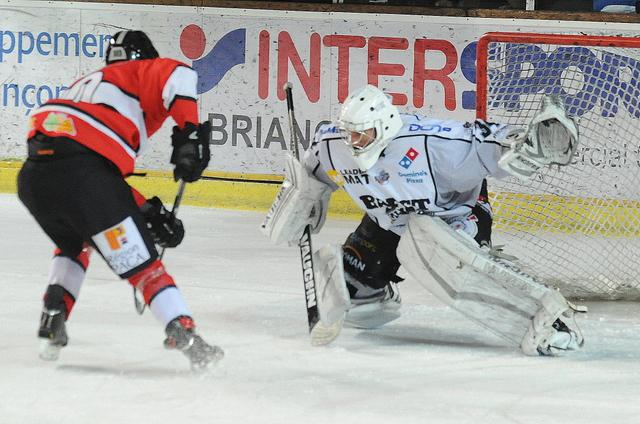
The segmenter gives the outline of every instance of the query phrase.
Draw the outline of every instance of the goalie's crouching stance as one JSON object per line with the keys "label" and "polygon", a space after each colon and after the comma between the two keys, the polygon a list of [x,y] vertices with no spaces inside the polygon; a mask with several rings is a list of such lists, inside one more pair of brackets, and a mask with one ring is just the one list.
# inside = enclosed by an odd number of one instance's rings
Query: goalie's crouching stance
{"label": "goalie's crouching stance", "polygon": [[313,254],[320,331],[311,331],[312,343],[317,345],[329,343],[338,336],[343,323],[359,328],[376,328],[399,317],[401,303],[396,272],[401,265],[422,285],[448,305],[499,336],[528,355],[551,355],[582,347],[583,339],[573,319],[574,309],[560,293],[519,270],[509,259],[491,249],[491,209],[488,203],[485,178],[489,175],[500,178],[511,174],[525,180],[547,164],[568,165],[577,147],[578,129],[558,98],[545,97],[541,109],[525,130],[478,120],[472,124],[424,118],[414,115],[401,115],[385,94],[375,87],[367,86],[354,92],[346,99],[337,122],[320,128],[302,163],[290,156],[286,159],[285,180],[262,226],[262,230],[276,243],[297,243],[307,225],[316,233],[322,228],[330,194],[341,186],[367,214],[342,246],[325,246]]}

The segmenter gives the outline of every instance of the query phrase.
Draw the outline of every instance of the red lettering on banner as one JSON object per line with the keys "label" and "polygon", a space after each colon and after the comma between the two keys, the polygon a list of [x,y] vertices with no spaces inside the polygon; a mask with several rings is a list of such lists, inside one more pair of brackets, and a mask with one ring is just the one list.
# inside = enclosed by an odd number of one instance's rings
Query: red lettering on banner
{"label": "red lettering on banner", "polygon": [[267,99],[269,92],[269,69],[270,51],[269,47],[270,41],[270,35],[268,31],[262,30],[259,35],[259,40],[258,63],[259,68],[258,81],[258,95],[263,99]]}
{"label": "red lettering on banner", "polygon": [[[424,82],[431,80],[440,82],[444,88],[444,97],[445,107],[449,110],[455,110],[456,106],[455,85],[449,75],[454,72],[458,64],[458,59],[455,46],[451,43],[445,40],[434,40],[420,39],[415,41],[414,56],[413,103],[416,108],[421,108],[424,104]],[[427,50],[434,50],[441,51],[445,57],[445,65],[440,69],[425,69],[425,58]]]}
{"label": "red lettering on banner", "polygon": [[[452,75],[457,69],[459,61],[455,45],[446,40],[422,39],[415,40],[413,48],[413,71],[406,72],[410,59],[403,56],[405,64],[381,62],[380,57],[385,50],[408,51],[410,40],[399,37],[369,37],[341,34],[330,34],[322,37],[317,33],[313,33],[309,36],[308,45],[297,48],[288,31],[280,31],[277,36],[277,44],[273,46],[271,34],[266,29],[259,32],[258,45],[258,96],[262,99],[269,98],[273,77],[277,81],[276,94],[280,100],[286,99],[283,87],[285,82],[297,79],[310,103],[316,103],[320,100],[321,80],[321,64],[323,55],[329,56],[323,48],[337,48],[337,81],[331,83],[337,83],[337,100],[342,103],[347,97],[352,85],[359,86],[365,83],[354,74],[354,84],[350,84],[350,77],[354,70],[353,63],[359,64],[366,59],[367,83],[378,86],[380,76],[399,77],[405,80],[411,78],[413,84],[411,93],[388,92],[392,97],[394,105],[406,105],[411,97],[414,108],[421,109],[425,104],[425,86],[427,82],[435,82],[442,85],[444,92],[444,105],[447,110],[455,110],[457,105],[456,88]],[[433,54],[444,56],[444,65],[438,69],[428,65]],[[308,58],[302,59],[299,50],[309,54]],[[291,68],[295,75],[290,77]],[[271,54],[273,49],[277,54]]]}
{"label": "red lettering on banner", "polygon": [[320,77],[321,55],[321,39],[320,35],[316,33],[312,33],[309,40],[310,44],[309,73],[307,73],[305,68],[292,40],[288,32],[280,32],[278,36],[278,62],[277,69],[278,91],[278,97],[281,101],[285,99],[285,94],[283,88],[284,84],[289,80],[289,63],[291,63],[298,78],[309,100],[314,103],[318,101],[320,97]]}
{"label": "red lettering on banner", "polygon": [[326,35],[323,40],[323,44],[327,47],[337,47],[338,49],[337,71],[338,85],[338,101],[342,103],[348,95],[349,91],[350,57],[350,48],[362,48],[366,46],[366,38],[362,36],[340,35]]}
{"label": "red lettering on banner", "polygon": [[[381,75],[400,76],[404,75],[405,66],[401,64],[379,63],[380,50],[384,49],[405,50],[408,48],[409,44],[406,38],[382,37],[372,37],[369,39],[368,52],[368,83],[378,87],[378,77]],[[393,99],[393,103],[403,105],[407,103],[407,96],[404,94],[389,92]]]}

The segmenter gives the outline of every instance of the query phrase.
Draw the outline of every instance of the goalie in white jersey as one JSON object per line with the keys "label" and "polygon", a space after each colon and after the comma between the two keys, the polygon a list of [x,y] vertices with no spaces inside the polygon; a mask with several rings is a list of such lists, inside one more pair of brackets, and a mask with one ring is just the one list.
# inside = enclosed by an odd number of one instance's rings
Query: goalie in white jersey
{"label": "goalie in white jersey", "polygon": [[400,280],[396,274],[401,264],[422,284],[447,304],[532,355],[551,355],[561,351],[577,349],[583,341],[572,320],[573,310],[560,293],[521,273],[511,264],[490,254],[491,212],[485,201],[487,175],[500,178],[511,174],[526,179],[548,164],[568,165],[577,146],[579,130],[556,98],[546,98],[542,108],[526,130],[478,120],[472,123],[427,118],[416,115],[401,114],[381,90],[369,85],[350,94],[343,105],[338,121],[321,127],[301,163],[291,156],[287,158],[285,182],[263,225],[263,229],[275,243],[298,242],[307,224],[317,233],[323,224],[330,194],[341,187],[367,215],[342,246],[327,246],[314,254],[320,322],[312,332],[312,342],[323,345],[337,337],[343,322],[359,328],[375,328],[399,317],[401,303],[397,285]]}

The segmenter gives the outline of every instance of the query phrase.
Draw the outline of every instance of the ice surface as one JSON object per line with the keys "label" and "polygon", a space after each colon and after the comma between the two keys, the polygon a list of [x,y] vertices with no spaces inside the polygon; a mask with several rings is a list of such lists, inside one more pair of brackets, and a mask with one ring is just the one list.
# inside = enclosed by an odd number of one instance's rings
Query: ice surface
{"label": "ice surface", "polygon": [[[179,209],[188,233],[181,247],[166,252],[165,265],[183,291],[204,337],[226,349],[226,357],[214,371],[204,376],[192,375],[184,356],[162,348],[163,330],[147,311],[141,318],[134,310],[130,287],[115,277],[96,255],[68,327],[70,342],[55,364],[38,360],[36,330],[53,246],[13,195],[0,195],[0,268],[4,271],[0,291],[0,423],[7,424],[224,423],[383,424],[398,423],[640,423],[640,305],[636,303],[589,303],[590,313],[579,318],[587,341],[584,350],[561,358],[532,358],[500,345],[500,341],[438,302],[410,278],[400,285],[404,303],[402,317],[381,330],[365,331],[346,329],[332,346],[316,348],[309,344],[298,249],[271,246],[258,230],[261,214],[187,207]],[[314,239],[316,247],[329,242],[341,242],[357,223],[330,219],[322,233]]]}

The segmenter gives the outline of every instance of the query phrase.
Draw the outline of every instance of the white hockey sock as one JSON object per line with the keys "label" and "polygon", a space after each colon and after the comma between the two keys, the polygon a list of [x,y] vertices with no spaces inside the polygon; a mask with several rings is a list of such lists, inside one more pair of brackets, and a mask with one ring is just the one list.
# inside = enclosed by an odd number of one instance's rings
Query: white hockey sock
{"label": "white hockey sock", "polygon": [[48,285],[60,285],[76,299],[78,298],[79,292],[85,276],[85,271],[81,265],[67,257],[61,256],[57,256],[53,258],[49,274],[48,281]]}
{"label": "white hockey sock", "polygon": [[177,287],[168,287],[156,295],[152,300],[149,307],[155,318],[165,326],[176,317],[181,316],[192,316],[181,293]]}

